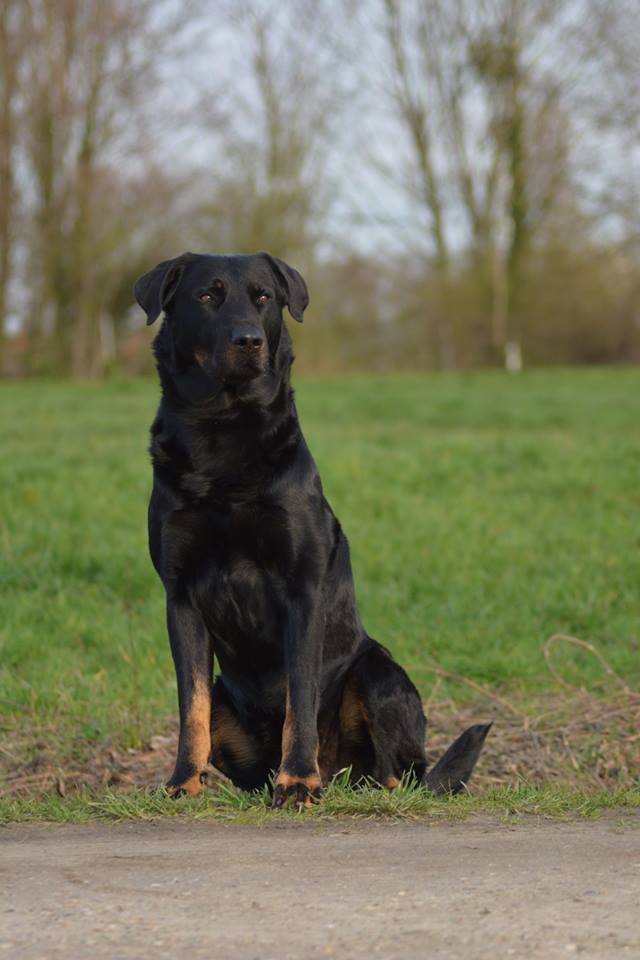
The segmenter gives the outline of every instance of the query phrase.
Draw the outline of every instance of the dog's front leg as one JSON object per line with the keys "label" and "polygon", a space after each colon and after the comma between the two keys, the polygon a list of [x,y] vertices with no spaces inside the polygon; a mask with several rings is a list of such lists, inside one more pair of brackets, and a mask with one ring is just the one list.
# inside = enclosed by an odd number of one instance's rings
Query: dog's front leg
{"label": "dog's front leg", "polygon": [[213,661],[213,651],[211,639],[199,613],[186,602],[178,602],[169,596],[167,603],[167,622],[170,641],[177,677],[180,723],[178,753],[174,772],[166,787],[175,797],[184,793],[192,795],[199,793],[206,781],[206,767],[209,762],[211,749],[211,704]]}
{"label": "dog's front leg", "polygon": [[275,807],[300,804],[309,805],[320,796],[322,786],[318,764],[318,736],[317,721],[319,701],[319,684],[322,656],[322,619],[316,606],[306,612],[298,606],[291,611],[288,623],[285,648],[287,679],[286,713],[283,726],[281,761],[276,780],[273,801]]}

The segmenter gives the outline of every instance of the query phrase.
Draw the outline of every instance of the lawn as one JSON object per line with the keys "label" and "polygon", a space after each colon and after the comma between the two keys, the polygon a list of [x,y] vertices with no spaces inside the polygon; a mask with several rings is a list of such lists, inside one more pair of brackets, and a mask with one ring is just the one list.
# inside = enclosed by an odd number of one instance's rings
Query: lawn
{"label": "lawn", "polygon": [[[297,398],[304,430],[321,469],[325,490],[350,540],[360,606],[366,627],[408,667],[426,699],[434,688],[436,665],[523,702],[547,691],[553,681],[541,647],[551,634],[568,634],[595,645],[611,667],[633,688],[640,678],[640,371],[629,369],[529,372],[516,378],[497,373],[310,380],[298,381]],[[164,625],[163,593],[146,550],[146,507],[151,481],[146,434],[157,401],[157,386],[148,380],[87,384],[28,382],[1,384],[0,536],[0,709],[6,731],[30,731],[35,739],[55,737],[61,752],[110,743],[122,750],[163,731],[176,710],[175,682]],[[596,657],[573,644],[558,644],[554,666],[572,684],[596,691],[609,681]],[[456,698],[473,696],[472,688],[456,685]]]}

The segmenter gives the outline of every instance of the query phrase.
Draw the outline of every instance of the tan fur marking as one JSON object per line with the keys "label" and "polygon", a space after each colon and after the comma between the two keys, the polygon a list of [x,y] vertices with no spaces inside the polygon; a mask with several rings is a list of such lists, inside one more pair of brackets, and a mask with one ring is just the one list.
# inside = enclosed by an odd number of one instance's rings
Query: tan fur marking
{"label": "tan fur marking", "polygon": [[[298,776],[287,773],[286,770],[289,754],[294,745],[295,729],[295,715],[291,706],[289,695],[287,693],[286,710],[282,733],[282,754],[281,765],[276,780],[276,785],[288,789],[300,784],[312,791],[320,789],[323,784],[318,771],[306,776]],[[315,760],[317,767],[318,759],[318,753],[317,748]],[[308,799],[304,804],[310,804],[312,800]]]}
{"label": "tan fur marking", "polygon": [[168,793],[173,796],[177,793],[183,791],[187,794],[193,796],[201,792],[205,785],[200,779],[200,774],[197,774],[180,784],[173,786],[169,786],[166,788]]}
{"label": "tan fur marking", "polygon": [[256,747],[252,738],[242,727],[233,712],[223,704],[218,709],[212,733],[212,754],[214,755],[223,748],[231,753],[234,761],[240,765],[248,764],[254,761],[256,757]]}
{"label": "tan fur marking", "polygon": [[194,687],[190,706],[186,720],[186,740],[189,759],[195,766],[199,774],[208,764],[211,751],[211,735],[210,731],[211,717],[211,692],[209,686],[200,678],[195,678]]}
{"label": "tan fur marking", "polygon": [[295,719],[288,694],[287,693],[286,710],[282,733],[282,763],[284,765],[293,745],[294,733]]}
{"label": "tan fur marking", "polygon": [[195,768],[195,773],[184,782],[167,787],[170,794],[174,795],[182,791],[190,795],[196,795],[202,790],[206,781],[206,776],[201,779],[201,775],[205,773],[205,769],[209,763],[211,750],[211,687],[199,676],[194,678],[192,695],[187,715],[185,721],[185,738],[187,757],[189,761]]}
{"label": "tan fur marking", "polygon": [[344,692],[340,708],[340,723],[341,733],[344,738],[353,741],[362,741],[365,737],[367,717],[363,702],[356,692],[352,688],[347,687]]}
{"label": "tan fur marking", "polygon": [[281,786],[287,789],[298,784],[303,784],[308,790],[312,791],[318,789],[322,786],[320,777],[317,773],[302,777],[290,775],[281,770],[277,775],[276,784]]}
{"label": "tan fur marking", "polygon": [[194,354],[195,359],[198,364],[202,367],[206,364],[209,359],[209,354],[204,350],[196,350]]}
{"label": "tan fur marking", "polygon": [[397,788],[400,784],[400,780],[394,776],[389,776],[385,781],[385,787],[390,790]]}

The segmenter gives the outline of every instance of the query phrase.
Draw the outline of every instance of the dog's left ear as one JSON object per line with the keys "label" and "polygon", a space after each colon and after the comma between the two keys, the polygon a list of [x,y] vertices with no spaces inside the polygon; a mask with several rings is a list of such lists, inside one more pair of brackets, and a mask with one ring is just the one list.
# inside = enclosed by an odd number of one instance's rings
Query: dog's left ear
{"label": "dog's left ear", "polygon": [[309,302],[309,296],[306,284],[301,274],[282,260],[267,253],[262,253],[269,263],[282,288],[286,304],[292,317],[299,322],[303,322],[303,314]]}
{"label": "dog's left ear", "polygon": [[162,262],[138,279],[134,287],[134,294],[137,301],[147,315],[147,325],[151,325],[158,317],[168,304],[175,293],[185,268],[186,262],[194,255],[187,252],[175,258]]}

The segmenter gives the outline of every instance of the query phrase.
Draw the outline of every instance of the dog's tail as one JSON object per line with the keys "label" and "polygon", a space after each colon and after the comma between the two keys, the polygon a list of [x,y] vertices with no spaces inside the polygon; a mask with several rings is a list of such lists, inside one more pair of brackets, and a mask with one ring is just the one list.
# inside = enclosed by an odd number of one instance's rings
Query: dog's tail
{"label": "dog's tail", "polygon": [[458,793],[464,789],[470,778],[492,724],[478,724],[470,727],[454,741],[437,763],[424,776],[423,785],[437,793]]}

